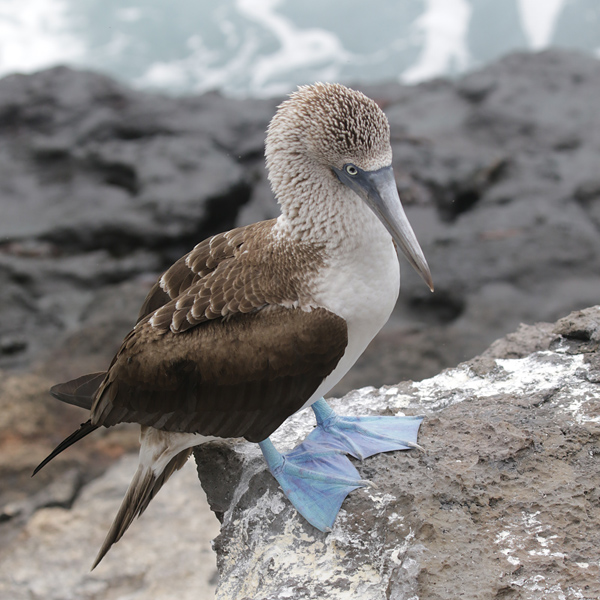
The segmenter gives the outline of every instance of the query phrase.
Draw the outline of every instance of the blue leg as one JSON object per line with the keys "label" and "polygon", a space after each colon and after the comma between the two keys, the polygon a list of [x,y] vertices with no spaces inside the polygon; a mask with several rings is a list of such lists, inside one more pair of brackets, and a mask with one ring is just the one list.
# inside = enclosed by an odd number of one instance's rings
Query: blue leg
{"label": "blue leg", "polygon": [[351,417],[337,415],[322,398],[312,405],[317,421],[317,427],[307,436],[305,443],[315,444],[325,448],[336,449],[355,457],[361,459],[383,452],[421,447],[416,443],[419,427],[424,417],[399,417],[385,416]]}
{"label": "blue leg", "polygon": [[330,531],[344,499],[352,490],[370,485],[367,481],[361,480],[359,473],[344,454],[338,450],[323,448],[314,444],[304,442],[285,455],[279,454],[268,437],[259,444],[271,472],[279,483],[283,491],[300,514],[311,524],[322,531]]}

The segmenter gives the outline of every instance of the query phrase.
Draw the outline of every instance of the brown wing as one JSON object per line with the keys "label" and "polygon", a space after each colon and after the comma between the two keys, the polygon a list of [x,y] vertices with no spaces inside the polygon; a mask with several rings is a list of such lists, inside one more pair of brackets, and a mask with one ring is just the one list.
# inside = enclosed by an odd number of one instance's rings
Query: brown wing
{"label": "brown wing", "polygon": [[172,300],[178,298],[192,287],[198,288],[201,281],[216,270],[221,263],[226,263],[237,255],[244,244],[250,243],[258,237],[263,236],[265,232],[273,226],[275,220],[271,220],[253,224],[216,235],[201,242],[195,248],[172,265],[161,277],[149,292],[139,312],[137,323]]}
{"label": "brown wing", "polygon": [[225,319],[210,319],[180,332],[153,325],[148,317],[141,321],[125,340],[109,370],[92,409],[92,424],[111,426],[122,421],[135,422],[169,431],[190,432],[222,437],[244,437],[251,441],[262,441],[309,399],[326,376],[333,371],[344,353],[347,342],[347,326],[343,319],[324,309],[315,309],[310,312],[279,306],[270,306],[249,314],[238,312]]}

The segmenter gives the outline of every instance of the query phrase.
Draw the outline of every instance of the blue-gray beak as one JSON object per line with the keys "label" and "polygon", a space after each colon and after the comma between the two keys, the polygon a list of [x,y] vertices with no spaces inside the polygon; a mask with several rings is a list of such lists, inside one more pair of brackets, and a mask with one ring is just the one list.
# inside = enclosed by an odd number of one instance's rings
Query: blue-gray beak
{"label": "blue-gray beak", "polygon": [[351,164],[346,164],[342,169],[332,168],[340,181],[349,187],[361,197],[381,221],[410,263],[432,291],[434,291],[432,277],[426,260],[402,206],[397,189],[392,167],[388,166],[374,171],[365,171]]}

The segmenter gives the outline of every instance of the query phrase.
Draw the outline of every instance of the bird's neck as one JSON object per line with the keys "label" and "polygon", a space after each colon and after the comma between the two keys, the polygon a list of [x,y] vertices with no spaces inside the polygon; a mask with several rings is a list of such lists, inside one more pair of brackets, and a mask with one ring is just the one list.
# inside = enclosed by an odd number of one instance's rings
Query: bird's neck
{"label": "bird's neck", "polygon": [[292,239],[297,242],[321,246],[328,255],[357,251],[363,248],[367,249],[375,242],[391,243],[391,238],[383,225],[357,194],[344,186],[321,182],[318,186],[307,180],[294,188],[294,196],[279,198],[282,212],[275,225],[274,232]]}

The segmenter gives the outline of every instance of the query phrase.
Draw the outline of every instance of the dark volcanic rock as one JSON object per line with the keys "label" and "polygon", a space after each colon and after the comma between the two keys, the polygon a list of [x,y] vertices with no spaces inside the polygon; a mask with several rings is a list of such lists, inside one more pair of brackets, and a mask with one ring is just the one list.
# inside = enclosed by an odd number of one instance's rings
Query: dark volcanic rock
{"label": "dark volcanic rock", "polygon": [[[332,403],[344,414],[426,414],[418,441],[426,450],[381,454],[356,464],[360,474],[378,487],[355,491],[347,498],[330,535],[319,532],[298,516],[269,473],[256,446],[243,442],[206,445],[195,450],[199,473],[211,505],[218,505],[224,523],[215,544],[220,575],[217,598],[246,598],[254,600],[293,598],[400,600],[417,597],[423,600],[488,599],[595,599],[600,597],[599,529],[600,489],[600,306],[574,313],[553,325],[521,326],[518,331],[497,342],[483,355],[428,380],[379,389],[365,388]],[[272,438],[281,449],[293,447],[315,425],[309,411],[303,411],[287,422]],[[235,465],[242,478],[223,479],[222,463]]]}
{"label": "dark volcanic rock", "polygon": [[438,80],[418,86],[366,91],[380,98],[390,122],[398,184],[408,213],[430,265],[437,291],[431,295],[404,261],[401,293],[394,317],[336,392],[375,382],[392,383],[400,378],[418,379],[471,357],[522,322],[553,321],[572,310],[595,304],[600,296],[600,198],[597,169],[600,140],[600,114],[595,107],[600,88],[600,61],[575,53],[550,50],[537,55],[514,54],[455,82]]}
{"label": "dark volcanic rock", "polygon": [[[56,345],[57,335],[68,333],[85,321],[95,295],[104,289],[119,293],[114,284],[158,273],[208,235],[233,227],[240,207],[249,200],[253,183],[250,171],[242,163],[261,154],[263,133],[274,108],[274,102],[239,102],[210,94],[199,98],[177,99],[135,92],[97,74],[55,68],[29,76],[15,75],[0,80],[0,299],[3,309],[0,319],[0,366],[24,366],[42,350]],[[138,308],[126,313],[130,324]],[[140,281],[144,293],[149,288]]]}
{"label": "dark volcanic rock", "polygon": [[[203,238],[215,231],[277,215],[277,207],[268,186],[262,158],[265,129],[278,100],[232,100],[214,94],[180,99],[140,93],[97,74],[57,68],[29,76],[15,75],[0,80],[0,206],[0,367],[25,366],[66,339],[71,350],[78,335],[77,357],[101,369],[136,316],[138,302],[158,273]],[[382,85],[364,89],[384,107],[391,125],[397,181],[409,215],[431,265],[437,290],[432,296],[405,262],[399,306],[391,321],[336,392],[367,384],[391,383],[402,378],[420,379],[477,354],[495,339],[523,323],[555,319],[569,311],[596,303],[600,293],[600,198],[597,169],[600,130],[596,106],[600,91],[600,62],[574,52],[550,51],[535,55],[517,53],[454,82],[441,79],[417,86]],[[106,350],[100,357],[91,319],[120,322],[100,337]],[[123,306],[97,303],[98,294],[126,298]],[[84,338],[94,346],[86,351]]]}
{"label": "dark volcanic rock", "polygon": [[104,248],[117,255],[142,246],[156,247],[167,244],[170,240],[202,235],[212,227],[224,225],[217,218],[211,223],[211,211],[223,212],[225,207],[216,207],[216,200],[240,195],[239,205],[247,199],[248,193],[241,168],[226,153],[216,150],[217,141],[211,135],[215,119],[207,116],[201,102],[191,108],[181,101],[133,92],[102,76],[57,68],[30,76],[11,76],[0,82],[0,130],[7,143],[3,144],[3,203],[6,209],[0,228],[0,236],[10,239],[41,238],[58,244],[62,250]]}

